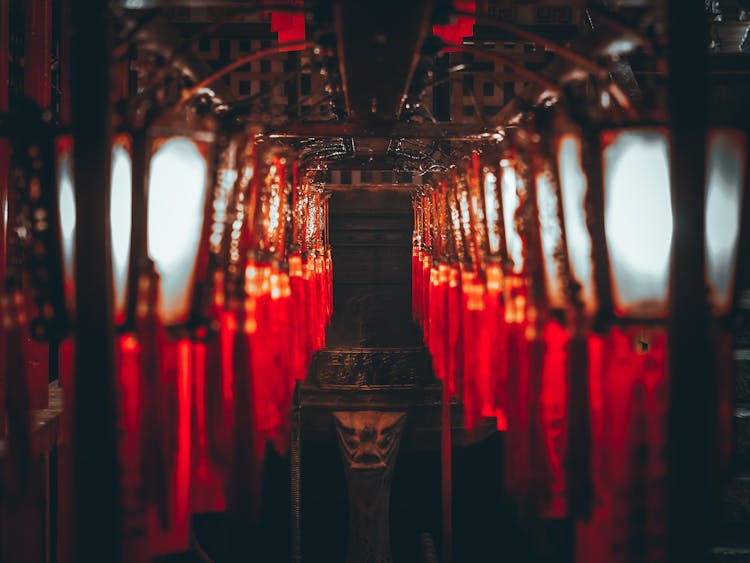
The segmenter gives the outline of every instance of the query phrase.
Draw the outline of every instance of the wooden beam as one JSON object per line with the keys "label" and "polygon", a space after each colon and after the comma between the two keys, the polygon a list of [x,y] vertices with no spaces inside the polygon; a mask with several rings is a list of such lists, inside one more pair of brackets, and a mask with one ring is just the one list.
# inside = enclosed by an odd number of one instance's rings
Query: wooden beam
{"label": "wooden beam", "polygon": [[266,134],[269,138],[286,139],[320,137],[368,137],[413,138],[457,140],[470,140],[474,141],[491,138],[493,134],[497,133],[497,129],[486,129],[478,124],[460,124],[447,122],[429,123],[408,123],[392,121],[386,121],[379,123],[364,124],[348,122],[324,122],[303,121],[288,123],[277,130],[271,129]]}
{"label": "wooden beam", "polygon": [[340,0],[334,3],[334,28],[336,33],[339,62],[349,118],[361,122],[395,119],[400,113],[402,105],[419,58],[421,47],[429,29],[429,19],[432,3],[425,0],[414,0],[410,2],[401,2],[397,0],[361,0],[357,2],[348,2]]}

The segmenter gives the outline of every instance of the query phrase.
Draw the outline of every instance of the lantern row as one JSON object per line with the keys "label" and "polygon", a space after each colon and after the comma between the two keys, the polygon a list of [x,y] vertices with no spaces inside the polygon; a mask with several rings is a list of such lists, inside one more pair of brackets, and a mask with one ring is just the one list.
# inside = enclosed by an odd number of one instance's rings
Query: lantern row
{"label": "lantern row", "polygon": [[[146,130],[122,131],[113,136],[111,158],[110,219],[111,264],[107,265],[117,337],[115,345],[119,405],[121,482],[125,514],[125,561],[145,561],[155,554],[182,551],[189,547],[189,514],[230,508],[244,514],[258,510],[262,462],[267,442],[284,451],[288,442],[291,400],[296,381],[304,379],[313,353],[325,346],[325,330],[332,312],[332,266],[328,235],[328,195],[310,180],[287,147],[264,141],[255,130],[227,126],[205,108],[190,106],[156,120]],[[23,270],[10,275],[31,280],[32,303],[23,304],[23,292],[9,293],[5,300],[6,331],[30,329],[35,337],[60,343],[60,379],[65,393],[64,434],[70,440],[75,390],[73,372],[77,350],[70,333],[76,322],[75,267],[76,196],[72,139],[37,118],[33,135],[19,134],[13,145],[14,178],[19,200],[16,230],[23,253]],[[8,378],[25,379],[7,353],[6,363],[15,365]],[[24,451],[24,437],[17,432],[10,441]]]}
{"label": "lantern row", "polygon": [[[665,126],[645,124],[593,129],[576,126],[559,107],[537,111],[499,143],[476,149],[446,176],[436,177],[415,193],[412,265],[413,313],[433,358],[434,373],[462,403],[466,427],[474,427],[485,417],[492,417],[505,434],[504,478],[507,491],[519,500],[526,513],[545,518],[577,518],[577,561],[618,561],[642,543],[652,561],[665,555],[666,461],[668,392],[667,323],[670,306],[672,236],[672,198],[678,188],[670,184],[669,139]],[[734,283],[746,179],[747,145],[744,131],[712,129],[707,138],[706,226],[705,232],[707,304],[716,320],[712,329],[720,400],[720,432],[717,436],[717,456],[726,461],[730,450],[732,406],[732,342],[728,324],[735,297]],[[649,514],[642,523],[636,515]]]}

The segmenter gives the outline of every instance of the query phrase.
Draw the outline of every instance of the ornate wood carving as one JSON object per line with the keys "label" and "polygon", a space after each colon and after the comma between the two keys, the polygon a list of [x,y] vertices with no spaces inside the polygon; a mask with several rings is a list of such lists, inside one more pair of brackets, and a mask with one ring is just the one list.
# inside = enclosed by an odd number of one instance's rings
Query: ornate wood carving
{"label": "ornate wood carving", "polygon": [[361,411],[333,412],[348,484],[349,506],[349,531],[346,563],[392,563],[390,544],[389,502],[393,470],[406,418],[406,412]]}

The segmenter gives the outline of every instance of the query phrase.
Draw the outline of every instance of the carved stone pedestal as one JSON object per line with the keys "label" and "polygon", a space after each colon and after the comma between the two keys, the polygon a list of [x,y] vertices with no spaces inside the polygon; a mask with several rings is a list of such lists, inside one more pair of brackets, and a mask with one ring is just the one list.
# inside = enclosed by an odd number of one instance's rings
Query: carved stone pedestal
{"label": "carved stone pedestal", "polygon": [[347,477],[349,501],[349,530],[346,563],[392,563],[390,542],[389,503],[393,470],[406,417],[406,412],[362,411],[334,412],[338,437]]}

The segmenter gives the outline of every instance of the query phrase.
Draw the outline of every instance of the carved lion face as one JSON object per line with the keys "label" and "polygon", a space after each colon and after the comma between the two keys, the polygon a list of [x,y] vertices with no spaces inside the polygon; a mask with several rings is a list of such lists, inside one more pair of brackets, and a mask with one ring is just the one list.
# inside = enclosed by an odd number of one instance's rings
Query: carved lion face
{"label": "carved lion face", "polygon": [[356,411],[352,412],[333,412],[334,418],[336,422],[340,444],[351,469],[367,470],[384,469],[390,464],[397,448],[401,430],[405,421],[405,413],[401,412]]}

